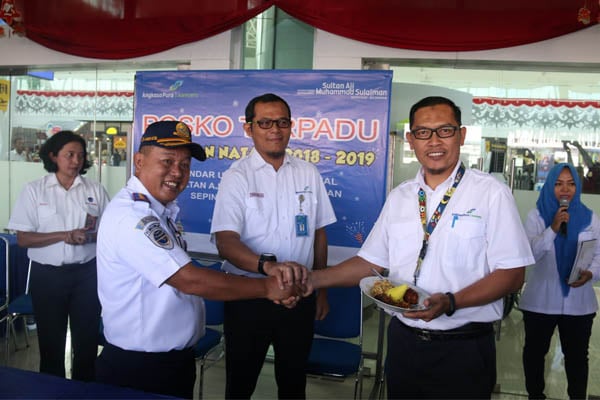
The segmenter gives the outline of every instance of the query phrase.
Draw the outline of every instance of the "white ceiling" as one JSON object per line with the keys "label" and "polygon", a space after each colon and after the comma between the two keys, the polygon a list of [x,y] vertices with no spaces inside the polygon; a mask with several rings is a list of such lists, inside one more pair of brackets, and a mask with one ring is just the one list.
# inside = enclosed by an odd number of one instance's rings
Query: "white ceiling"
{"label": "white ceiling", "polygon": [[454,68],[438,67],[402,67],[392,66],[391,68],[394,72],[393,82],[420,83],[467,91],[475,96],[503,97],[516,98],[540,98],[555,99],[600,100],[600,72],[580,71],[542,71],[504,70]]}

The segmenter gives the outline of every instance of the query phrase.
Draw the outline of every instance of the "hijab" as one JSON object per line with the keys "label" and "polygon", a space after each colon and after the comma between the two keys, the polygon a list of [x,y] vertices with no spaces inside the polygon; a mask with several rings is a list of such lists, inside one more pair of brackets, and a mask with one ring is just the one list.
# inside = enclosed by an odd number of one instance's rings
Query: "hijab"
{"label": "hijab", "polygon": [[560,206],[555,194],[555,185],[559,175],[565,168],[569,169],[576,186],[576,191],[568,206],[569,220],[567,226],[567,235],[557,234],[554,243],[557,267],[563,296],[567,297],[570,287],[567,283],[568,278],[571,272],[577,251],[579,233],[591,223],[592,211],[582,203],[580,198],[582,187],[580,179],[574,166],[567,163],[559,163],[552,168],[549,172],[536,204],[547,228],[551,225]]}

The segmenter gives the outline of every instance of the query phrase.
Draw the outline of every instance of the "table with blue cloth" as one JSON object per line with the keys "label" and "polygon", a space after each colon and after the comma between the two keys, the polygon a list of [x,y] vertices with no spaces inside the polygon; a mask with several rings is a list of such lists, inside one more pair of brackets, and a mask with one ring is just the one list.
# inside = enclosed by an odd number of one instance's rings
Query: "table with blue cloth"
{"label": "table with blue cloth", "polygon": [[0,398],[21,399],[43,398],[48,399],[162,399],[173,399],[173,397],[139,391],[132,389],[90,382],[85,382],[67,379],[51,375],[30,371],[6,367],[0,367]]}

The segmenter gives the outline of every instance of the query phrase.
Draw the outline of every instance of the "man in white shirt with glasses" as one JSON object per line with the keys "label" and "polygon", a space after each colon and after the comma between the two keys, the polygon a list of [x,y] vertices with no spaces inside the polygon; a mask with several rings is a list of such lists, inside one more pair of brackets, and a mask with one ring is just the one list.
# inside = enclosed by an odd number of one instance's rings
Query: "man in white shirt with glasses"
{"label": "man in white shirt with glasses", "polygon": [[[268,93],[251,99],[246,108],[244,130],[254,143],[254,148],[250,155],[236,162],[223,174],[216,200],[211,229],[220,255],[224,260],[223,269],[232,274],[263,278],[299,265],[311,270],[326,268],[327,259],[327,242],[325,226],[337,221],[320,175],[315,166],[286,153],[292,127],[290,108],[286,101],[277,95]],[[226,399],[251,398],[270,344],[273,344],[275,374],[278,387],[278,398],[305,399],[306,365],[312,341],[314,320],[324,318],[328,311],[328,307],[325,290],[321,290],[316,295],[301,299],[295,308],[289,309],[261,299],[226,302],[224,328],[226,344]],[[296,281],[302,277],[294,275]]]}
{"label": "man in white shirt with glasses", "polygon": [[364,277],[389,269],[389,279],[409,281],[432,295],[423,301],[426,309],[401,312],[388,311],[392,316],[388,329],[386,373],[388,398],[437,398],[490,398],[496,379],[495,337],[492,323],[502,318],[504,296],[519,289],[524,281],[524,267],[534,262],[515,203],[509,188],[488,174],[476,170],[466,169],[460,160],[460,148],[464,143],[467,128],[461,126],[461,110],[449,99],[442,97],[426,97],[412,106],[409,117],[411,130],[406,133],[406,138],[421,165],[416,177],[401,184],[390,193],[375,225],[356,256],[326,270],[313,272],[310,280],[314,288],[355,285]]}

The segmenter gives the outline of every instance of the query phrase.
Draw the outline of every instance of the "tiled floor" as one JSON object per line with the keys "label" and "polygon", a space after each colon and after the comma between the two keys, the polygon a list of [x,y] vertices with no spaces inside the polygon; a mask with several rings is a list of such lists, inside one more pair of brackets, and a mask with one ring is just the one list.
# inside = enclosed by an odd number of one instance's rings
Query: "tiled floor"
{"label": "tiled floor", "polygon": [[[498,372],[498,391],[494,395],[494,399],[523,399],[527,397],[525,392],[521,359],[523,336],[522,316],[520,311],[514,310],[503,322],[500,329],[500,338],[497,344]],[[551,399],[566,399],[566,383],[564,373],[562,356],[556,336],[546,360],[546,395]],[[308,399],[347,399],[353,397],[354,383],[353,378],[342,381],[309,377],[307,388]],[[19,337],[20,349],[15,353],[11,344],[10,366],[31,370],[36,370],[39,361],[35,331],[30,331],[30,348],[24,349],[24,337]],[[590,349],[590,374],[588,394],[591,398],[600,395],[600,380],[596,379],[600,374],[600,324],[595,322]],[[224,361],[220,360],[206,370],[204,378],[204,399],[222,399],[224,395]],[[376,353],[378,339],[379,311],[369,308],[366,313],[364,327],[364,352]],[[272,399],[276,397],[272,364],[266,362],[253,399]],[[363,398],[369,398],[374,384],[375,364],[373,359],[366,359],[365,364],[372,373],[364,379]],[[5,357],[3,344],[0,348],[0,359],[3,364]],[[600,298],[600,289],[596,293]]]}

